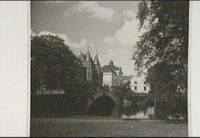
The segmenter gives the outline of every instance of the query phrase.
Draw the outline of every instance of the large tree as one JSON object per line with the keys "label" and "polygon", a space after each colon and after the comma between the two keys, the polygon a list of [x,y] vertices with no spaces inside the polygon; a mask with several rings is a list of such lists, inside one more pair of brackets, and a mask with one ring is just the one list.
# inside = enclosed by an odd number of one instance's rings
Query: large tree
{"label": "large tree", "polygon": [[63,85],[66,80],[72,80],[74,77],[74,73],[76,66],[78,63],[78,61],[76,57],[72,52],[66,44],[65,46],[64,40],[59,37],[60,36],[48,35],[43,35],[39,36],[35,35],[37,36],[32,36],[31,45],[31,81],[32,91],[35,91],[40,86],[41,80],[45,80],[47,85],[47,89],[63,88]]}
{"label": "large tree", "polygon": [[112,87],[112,91],[116,99],[115,98],[117,106],[118,116],[121,116],[122,114],[127,112],[127,110],[126,112],[127,108],[123,108],[127,106],[125,102],[124,104],[124,101],[129,101],[130,103],[133,91],[131,90],[130,81],[129,81],[127,82],[122,85],[118,86],[114,86]]}
{"label": "large tree", "polygon": [[177,93],[177,88],[182,91],[187,92],[187,78],[188,56],[188,38],[189,16],[189,1],[166,1],[156,0],[154,1],[143,1],[139,3],[138,8],[138,13],[137,17],[139,20],[139,29],[143,29],[147,31],[140,36],[140,39],[135,46],[137,49],[133,57],[138,71],[141,72],[144,70],[147,70],[147,77],[146,81],[150,84],[152,91],[157,99],[158,100],[162,101],[162,98],[166,100],[165,106],[168,104],[168,110],[170,106],[175,105],[176,100],[173,100]]}
{"label": "large tree", "polygon": [[[76,69],[80,67],[82,64],[79,59],[78,59],[64,42],[64,40],[58,36],[52,35],[33,35],[31,41],[31,92],[34,93],[38,89],[40,89],[42,80],[46,85],[47,90],[58,89],[64,89],[66,94],[61,96],[57,95],[53,96],[50,95],[43,99],[36,99],[32,100],[32,106],[35,107],[33,112],[36,113],[40,111],[44,114],[46,112],[46,108],[51,110],[51,112],[56,113],[60,113],[60,107],[62,112],[65,110],[68,111],[84,111],[89,96],[88,92],[90,85],[86,82],[82,82],[75,79],[75,75]],[[37,105],[39,105],[42,104],[41,109],[38,109]],[[43,102],[49,102],[48,103],[43,104]],[[54,108],[52,111],[52,106]]]}

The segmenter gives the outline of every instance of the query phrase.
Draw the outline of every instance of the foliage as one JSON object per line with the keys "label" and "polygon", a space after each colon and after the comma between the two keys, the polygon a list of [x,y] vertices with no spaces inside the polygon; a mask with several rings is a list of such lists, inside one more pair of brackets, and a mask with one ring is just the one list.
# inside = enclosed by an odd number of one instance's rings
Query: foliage
{"label": "foliage", "polygon": [[76,111],[84,111],[84,110],[86,107],[87,103],[87,99],[88,99],[90,95],[89,91],[90,87],[90,84],[87,82],[82,82],[74,80],[70,81],[66,81],[65,84],[65,89],[64,87],[66,94],[67,95],[65,96],[70,97],[69,101],[68,101],[70,105],[71,109],[71,110]]}
{"label": "foliage", "polygon": [[47,88],[49,89],[56,88],[60,87],[61,89],[63,87],[63,83],[66,79],[71,80],[74,78],[74,73],[73,73],[78,62],[78,61],[75,56],[69,48],[69,47],[64,44],[64,40],[57,36],[47,35],[43,35],[41,36],[32,36],[31,45],[31,68],[32,87],[33,85],[32,90],[37,88],[39,86],[40,80],[46,80],[47,82]]}
{"label": "foliage", "polygon": [[65,97],[66,101],[69,105],[67,106],[73,110],[83,110],[84,106],[86,105],[86,101],[88,96],[89,84],[85,82],[80,82],[75,80],[75,74],[76,68],[80,66],[82,62],[80,62],[69,48],[66,44],[65,46],[64,40],[58,36],[50,35],[43,35],[39,36],[35,35],[37,36],[32,36],[31,43],[31,89],[32,93],[36,91],[34,90],[40,89],[41,83],[41,81],[45,81],[46,87],[46,89],[64,89],[66,93]]}
{"label": "foliage", "polygon": [[130,115],[135,114],[138,112],[143,111],[145,112],[147,108],[145,104],[145,102],[144,102],[146,97],[144,96],[136,96],[132,95],[129,99],[129,101],[133,102],[132,103],[131,106],[127,106],[129,107],[124,108],[124,112],[126,115]]}
{"label": "foliage", "polygon": [[[161,1],[157,0],[155,1],[143,1],[139,3],[138,8],[138,13],[137,18],[140,20],[139,29],[146,29],[146,32],[141,36],[139,41],[137,42],[135,46],[137,50],[134,54],[133,58],[137,67],[137,69],[140,73],[147,68],[147,77],[146,82],[150,84],[151,88],[156,100],[161,101],[158,103],[161,107],[157,107],[157,112],[159,109],[163,109],[162,113],[164,112],[168,115],[178,114],[175,112],[182,109],[179,113],[184,111],[187,107],[187,101],[181,96],[177,96],[177,87],[178,85],[183,92],[187,93],[187,75],[188,53],[188,38],[189,16],[189,1]],[[185,107],[177,107],[179,101],[184,102]]]}
{"label": "foliage", "polygon": [[[128,82],[120,86],[114,87],[113,91],[114,91],[115,96],[117,96],[119,100],[120,114],[125,113],[123,114],[129,115],[134,114],[141,111],[146,112],[148,107],[153,106],[153,99],[152,94],[144,95],[138,95],[133,92],[135,91],[132,91],[130,86],[130,82]],[[131,104],[126,106],[125,105],[124,101],[128,101],[132,103]]]}
{"label": "foliage", "polygon": [[123,107],[124,103],[124,100],[128,100],[131,96],[133,92],[132,91],[130,85],[130,81],[127,81],[129,82],[123,84],[123,85],[113,87],[113,93],[118,100],[119,109],[118,108],[119,113],[119,117],[124,111]]}
{"label": "foliage", "polygon": [[123,97],[121,98],[127,99],[129,96],[130,98],[130,96],[132,92],[130,85],[130,81],[128,81],[128,82],[123,84],[123,85],[118,86],[114,86],[113,89],[114,95],[118,97]]}

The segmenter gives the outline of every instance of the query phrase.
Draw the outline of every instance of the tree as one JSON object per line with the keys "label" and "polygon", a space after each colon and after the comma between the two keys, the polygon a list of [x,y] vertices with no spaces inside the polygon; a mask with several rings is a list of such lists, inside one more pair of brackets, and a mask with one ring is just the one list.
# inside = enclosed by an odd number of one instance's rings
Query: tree
{"label": "tree", "polygon": [[[67,107],[66,110],[73,111],[83,111],[87,103],[87,100],[89,96],[88,92],[91,86],[88,82],[82,82],[75,79],[76,68],[80,68],[82,63],[80,61],[69,48],[64,42],[64,40],[58,36],[50,35],[43,35],[39,36],[32,36],[31,43],[31,92],[34,93],[38,89],[40,89],[41,81],[45,81],[46,86],[48,90],[57,89],[61,89],[65,90],[65,95],[58,96],[59,98],[54,97],[47,100],[50,103],[47,105],[55,105],[55,109],[60,108],[60,106],[57,106],[57,103],[63,103],[62,107]],[[33,103],[35,104],[42,102],[43,99]],[[56,110],[52,112],[56,112]]]}
{"label": "tree", "polygon": [[31,81],[32,91],[35,91],[40,85],[41,80],[46,80],[47,87],[48,89],[63,88],[63,83],[67,80],[71,81],[74,77],[74,71],[78,62],[78,60],[72,52],[67,45],[64,44],[64,40],[62,39],[58,36],[48,35],[43,35],[39,36],[35,35],[37,36],[32,36],[31,43]]}
{"label": "tree", "polygon": [[66,97],[68,97],[68,100],[67,98],[70,107],[72,111],[78,111],[80,112],[85,110],[86,108],[87,102],[89,101],[87,101],[90,95],[89,91],[90,85],[88,82],[82,82],[75,80],[71,80],[73,81],[66,81],[65,83],[65,87]]}
{"label": "tree", "polygon": [[[143,1],[139,3],[138,8],[138,12],[137,19],[139,19],[139,29],[146,29],[146,32],[141,35],[139,40],[136,44],[137,51],[133,54],[133,58],[137,67],[136,69],[141,73],[143,70],[147,70],[147,75],[146,82],[150,84],[152,90],[157,100],[157,102],[160,101],[160,105],[164,105],[160,109],[164,108],[169,110],[165,110],[167,115],[175,113],[175,108],[169,108],[174,107],[179,108],[177,104],[178,99],[174,100],[177,94],[177,86],[179,86],[181,90],[187,93],[187,77],[188,55],[188,38],[189,16],[189,1],[161,1],[157,0],[155,1]],[[182,94],[183,98],[186,95]]]}
{"label": "tree", "polygon": [[132,91],[130,85],[130,81],[127,81],[129,82],[123,84],[123,85],[118,86],[114,86],[113,89],[113,93],[115,96],[118,102],[116,104],[118,105],[117,109],[119,114],[117,115],[121,116],[124,112],[124,100],[129,100],[129,99],[132,95]]}

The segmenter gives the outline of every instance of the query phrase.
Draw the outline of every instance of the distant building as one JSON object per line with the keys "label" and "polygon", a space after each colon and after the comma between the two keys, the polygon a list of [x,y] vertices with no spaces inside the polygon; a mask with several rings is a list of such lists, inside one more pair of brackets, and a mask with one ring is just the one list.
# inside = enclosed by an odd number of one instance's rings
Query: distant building
{"label": "distant building", "polygon": [[[131,86],[132,91],[137,94],[146,94],[149,92],[150,88],[148,84],[145,84],[144,78],[143,80],[142,78],[135,76],[123,76],[122,68],[115,65],[114,64],[112,60],[110,61],[108,65],[103,65],[105,66],[101,67],[97,54],[96,54],[93,59],[88,48],[87,53],[83,53],[81,52],[77,57],[79,60],[76,67],[73,67],[73,72],[72,72],[75,80],[89,82],[94,84],[99,88],[103,87],[102,86],[109,89],[109,87],[120,86],[129,81]],[[40,90],[46,90],[46,82],[43,80],[40,85],[41,86]]]}
{"label": "distant building", "polygon": [[129,76],[123,76],[123,84],[131,81],[131,80],[133,76],[131,75]]}
{"label": "distant building", "polygon": [[132,91],[134,91],[134,93],[139,94],[145,94],[149,93],[150,88],[149,84],[145,83],[145,80],[141,77],[131,75],[129,76],[123,76],[123,83],[127,83],[129,80]]}
{"label": "distant building", "polygon": [[145,81],[142,77],[132,76],[130,80],[131,84],[129,85],[131,85],[131,89],[136,93],[140,94],[144,94],[147,93],[145,94],[149,93],[150,87],[149,85],[145,83]]}
{"label": "distant building", "polygon": [[121,67],[119,67],[115,66],[112,60],[111,60],[109,64],[110,65],[104,65],[101,69],[101,70],[103,74],[103,86],[110,86],[108,87],[114,86],[118,86],[123,84],[123,75],[122,77],[123,73]]}
{"label": "distant building", "polygon": [[[130,83],[131,90],[133,91],[133,96],[140,97],[146,97],[149,93],[150,88],[149,84],[145,83],[145,79],[144,81],[143,77],[134,76],[130,75],[132,76],[123,76],[123,83],[125,83],[129,81]],[[154,112],[154,107],[152,106],[148,106],[146,111],[142,111],[142,110],[135,113],[129,116],[126,116],[124,113],[122,116],[123,119],[150,119],[154,118],[155,110]]]}
{"label": "distant building", "polygon": [[85,54],[81,52],[80,55],[77,56],[80,61],[82,65],[82,68],[77,67],[78,72],[84,72],[82,73],[86,75],[81,75],[81,73],[77,73],[75,78],[79,80],[84,80],[89,82],[93,82],[99,86],[100,88],[102,85],[102,73],[100,69],[100,64],[97,53],[96,55],[93,59],[91,56],[89,49],[88,49],[86,53],[87,54]]}
{"label": "distant building", "polygon": [[86,81],[86,69],[81,61],[80,61],[76,67],[75,69],[75,73],[74,77],[75,75],[74,79],[77,80],[82,81]]}

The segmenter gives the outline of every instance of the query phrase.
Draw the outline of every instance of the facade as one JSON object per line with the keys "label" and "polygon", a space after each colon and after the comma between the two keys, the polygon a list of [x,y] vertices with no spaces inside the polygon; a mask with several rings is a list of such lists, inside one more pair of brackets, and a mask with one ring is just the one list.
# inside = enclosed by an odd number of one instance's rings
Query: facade
{"label": "facade", "polygon": [[133,76],[134,75],[127,76],[123,76],[122,68],[120,67],[115,66],[112,60],[111,60],[109,64],[102,67],[101,70],[103,73],[103,86],[110,86],[108,87],[115,86],[119,86],[123,84],[128,82],[129,80],[131,88],[134,93],[139,94],[148,94],[149,90],[150,90],[150,86],[144,82],[146,81],[141,77]]}
{"label": "facade", "polygon": [[114,86],[118,86],[123,84],[123,75],[122,77],[123,73],[121,67],[119,67],[115,66],[112,60],[111,60],[109,64],[108,65],[104,65],[101,69],[101,70],[103,74],[103,86],[110,86],[108,87]]}
{"label": "facade", "polygon": [[134,90],[134,93],[139,94],[148,94],[150,89],[150,86],[149,85],[145,83],[145,81],[142,77],[134,76],[130,75],[132,76],[123,76],[123,83],[125,83],[129,81],[130,83],[130,85],[133,92]]}
{"label": "facade", "polygon": [[100,69],[101,65],[100,67],[100,64],[99,60],[98,57],[97,53],[96,55],[93,59],[91,56],[89,49],[88,49],[86,53],[87,54],[85,54],[81,52],[80,55],[77,56],[81,63],[82,64],[82,68],[76,68],[80,71],[78,72],[82,71],[84,75],[81,76],[81,73],[76,73],[76,79],[80,80],[84,80],[91,83],[92,82],[93,82],[99,86],[100,88],[102,85],[102,73]]}
{"label": "facade", "polygon": [[130,82],[133,76],[131,75],[129,76],[123,76],[123,83],[125,83]]}
{"label": "facade", "polygon": [[75,70],[75,78],[74,76],[75,80],[83,81],[86,81],[86,69],[83,64],[84,63],[80,62],[79,63]]}
{"label": "facade", "polygon": [[135,76],[137,77],[132,76],[130,80],[131,84],[131,88],[135,93],[140,94],[148,94],[150,89],[150,86],[144,82],[146,81],[141,77],[139,77]]}

